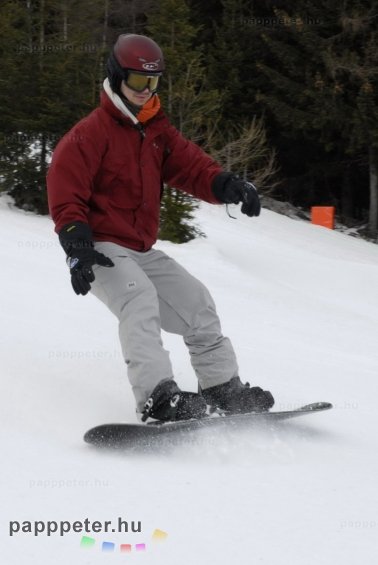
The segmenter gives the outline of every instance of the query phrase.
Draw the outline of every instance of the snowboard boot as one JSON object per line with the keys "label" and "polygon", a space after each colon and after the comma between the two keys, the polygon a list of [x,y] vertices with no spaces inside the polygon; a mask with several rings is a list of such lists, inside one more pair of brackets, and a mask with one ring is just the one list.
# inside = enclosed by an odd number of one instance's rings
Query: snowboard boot
{"label": "snowboard boot", "polygon": [[274,399],[271,393],[263,390],[259,387],[250,387],[249,383],[243,384],[239,377],[233,377],[229,382],[202,390],[202,394],[206,402],[214,409],[219,409],[231,414],[253,412],[260,412],[269,410],[274,404]]}
{"label": "snowboard boot", "polygon": [[169,421],[186,420],[194,418],[201,418],[207,415],[207,407],[205,399],[199,394],[182,391],[174,380],[169,379],[165,379],[158,384],[153,391],[144,406],[142,417],[143,422],[150,418],[165,422]]}

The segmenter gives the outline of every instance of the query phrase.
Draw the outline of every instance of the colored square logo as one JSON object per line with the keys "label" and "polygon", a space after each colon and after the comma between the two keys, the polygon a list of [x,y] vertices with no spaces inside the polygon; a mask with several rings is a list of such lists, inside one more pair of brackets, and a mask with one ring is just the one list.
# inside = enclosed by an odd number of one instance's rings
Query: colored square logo
{"label": "colored square logo", "polygon": [[129,544],[121,544],[120,547],[120,551],[123,553],[127,553],[131,552],[132,548],[133,547]]}
{"label": "colored square logo", "polygon": [[145,551],[146,547],[144,543],[140,544],[136,544],[135,547],[136,551]]}
{"label": "colored square logo", "polygon": [[103,542],[102,545],[102,551],[105,552],[113,552],[115,548],[115,544],[111,542]]}
{"label": "colored square logo", "polygon": [[152,540],[155,542],[160,542],[166,540],[167,536],[168,538],[168,533],[165,532],[159,529],[155,529],[152,536]]}
{"label": "colored square logo", "polygon": [[91,538],[87,536],[83,536],[81,540],[80,546],[83,548],[90,548],[94,546],[95,544],[95,539]]}

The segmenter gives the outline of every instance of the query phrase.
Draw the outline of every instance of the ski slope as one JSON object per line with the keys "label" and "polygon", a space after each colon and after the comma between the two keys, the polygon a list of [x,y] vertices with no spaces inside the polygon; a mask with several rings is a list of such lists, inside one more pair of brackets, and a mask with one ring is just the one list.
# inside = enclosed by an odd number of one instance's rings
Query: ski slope
{"label": "ski slope", "polygon": [[[208,237],[181,246],[159,241],[157,246],[171,255],[209,286],[217,305],[225,335],[231,338],[239,359],[241,379],[270,389],[276,398],[276,409],[282,410],[316,401],[332,401],[334,410],[293,420],[276,427],[261,427],[242,432],[202,433],[187,437],[182,444],[164,444],[143,452],[130,453],[98,451],[83,443],[82,435],[91,426],[111,421],[137,421],[118,341],[117,320],[93,296],[77,297],[71,290],[67,268],[51,220],[11,208],[9,198],[0,198],[1,315],[1,428],[2,432],[1,499],[2,564],[11,565],[51,565],[114,563],[144,563],[154,565],[262,564],[271,565],[375,565],[378,554],[378,439],[378,246],[264,210],[259,219],[243,217],[235,208],[236,221],[227,217],[224,208],[202,204],[196,220]],[[185,347],[178,336],[164,334],[164,344],[170,351],[177,381],[189,390],[197,389]],[[72,531],[72,524],[111,521],[113,527],[120,519],[141,528],[126,532]],[[33,531],[47,525],[70,523],[71,532],[34,535]]]}

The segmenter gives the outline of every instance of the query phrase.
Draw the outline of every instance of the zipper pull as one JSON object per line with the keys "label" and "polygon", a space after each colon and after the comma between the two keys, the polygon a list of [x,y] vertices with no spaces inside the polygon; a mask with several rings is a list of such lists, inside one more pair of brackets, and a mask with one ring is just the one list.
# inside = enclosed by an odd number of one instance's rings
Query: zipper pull
{"label": "zipper pull", "polygon": [[146,133],[145,131],[142,123],[138,122],[139,123],[135,124],[136,130],[137,128],[139,132],[144,139],[146,137]]}

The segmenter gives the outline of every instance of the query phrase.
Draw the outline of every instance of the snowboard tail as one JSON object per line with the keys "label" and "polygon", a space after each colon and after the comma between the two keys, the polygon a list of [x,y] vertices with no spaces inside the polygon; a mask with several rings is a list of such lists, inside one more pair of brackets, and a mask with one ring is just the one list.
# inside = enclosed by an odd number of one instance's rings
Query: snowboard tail
{"label": "snowboard tail", "polygon": [[85,442],[101,447],[109,447],[113,448],[131,446],[137,446],[144,442],[156,440],[170,434],[182,432],[190,432],[203,429],[222,428],[236,429],[245,425],[253,425],[261,423],[273,423],[309,414],[318,413],[332,408],[332,404],[327,402],[317,402],[293,410],[283,411],[252,412],[248,413],[227,415],[215,415],[203,418],[168,422],[153,422],[148,424],[114,423],[100,425],[92,428],[85,433],[84,438]]}

